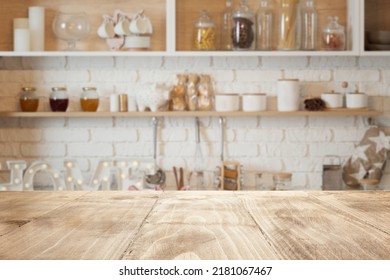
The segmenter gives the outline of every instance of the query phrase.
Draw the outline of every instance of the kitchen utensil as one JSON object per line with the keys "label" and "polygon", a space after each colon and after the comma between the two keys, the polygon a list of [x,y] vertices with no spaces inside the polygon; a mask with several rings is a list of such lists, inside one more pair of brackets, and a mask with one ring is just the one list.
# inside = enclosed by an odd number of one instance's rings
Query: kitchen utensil
{"label": "kitchen utensil", "polygon": [[165,182],[166,177],[165,173],[162,169],[158,168],[157,161],[157,137],[158,121],[157,117],[153,117],[152,121],[153,125],[153,156],[155,171],[156,169],[155,174],[147,175],[146,177],[146,181],[148,184],[157,185],[163,185]]}
{"label": "kitchen utensil", "polygon": [[366,32],[367,40],[369,44],[380,45],[389,45],[390,43],[390,31],[380,30],[376,31],[372,31]]}
{"label": "kitchen utensil", "polygon": [[179,184],[180,190],[184,185],[184,171],[182,167],[180,167],[179,171],[180,173]]}
{"label": "kitchen utensil", "polygon": [[200,122],[198,117],[196,117],[195,120],[195,137],[196,145],[194,162],[194,166],[193,171],[194,179],[191,185],[192,186],[196,189],[202,189],[202,188],[204,184],[204,173],[202,168],[204,163],[204,159],[202,153],[200,143]]}
{"label": "kitchen utensil", "polygon": [[173,170],[175,178],[176,185],[176,189],[179,189],[179,182],[178,178],[177,171],[176,167],[174,165]]}

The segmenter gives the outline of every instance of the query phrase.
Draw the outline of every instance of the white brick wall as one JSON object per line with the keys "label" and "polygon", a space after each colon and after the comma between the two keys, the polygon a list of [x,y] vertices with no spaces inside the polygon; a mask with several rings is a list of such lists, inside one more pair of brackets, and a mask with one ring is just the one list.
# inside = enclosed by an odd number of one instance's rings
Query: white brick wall
{"label": "white brick wall", "polygon": [[[102,110],[107,108],[109,94],[125,92],[134,96],[137,90],[158,82],[172,84],[175,80],[175,75],[182,72],[203,73],[212,75],[216,92],[262,92],[276,96],[276,81],[281,78],[299,78],[302,82],[302,95],[307,96],[319,96],[322,91],[341,90],[340,81],[350,81],[349,92],[357,86],[371,96],[390,97],[390,58],[374,57],[260,57],[256,58],[236,57],[152,57],[148,58],[138,57],[54,58],[25,58],[0,58],[0,111],[18,110],[18,94],[21,86],[36,86],[41,99],[40,110],[49,110],[47,100],[52,86],[67,85],[72,101],[72,110],[79,110],[78,99],[82,86],[97,85],[102,101]],[[275,117],[251,117],[247,118],[226,118],[226,132],[225,159],[239,161],[243,164],[246,187],[254,187],[254,172],[265,172],[269,176],[271,172],[286,171],[294,173],[293,182],[296,189],[320,189],[322,182],[322,160],[328,154],[338,154],[344,159],[352,153],[355,144],[359,142],[366,129],[365,118],[347,117],[326,118],[302,117],[291,118]],[[0,119],[0,158],[3,168],[7,159],[45,160],[51,163],[58,169],[62,169],[63,159],[68,158],[76,159],[86,176],[90,176],[100,159],[142,158],[151,160],[153,153],[151,118],[21,118],[17,119]],[[158,136],[158,163],[167,173],[168,184],[174,187],[173,166],[192,167],[195,151],[194,118],[167,118],[162,120]],[[201,144],[207,180],[212,185],[214,171],[220,160],[220,128],[218,118],[201,118]],[[388,112],[390,107],[390,98],[376,99],[376,105]],[[390,131],[390,121],[386,117],[376,119]]]}

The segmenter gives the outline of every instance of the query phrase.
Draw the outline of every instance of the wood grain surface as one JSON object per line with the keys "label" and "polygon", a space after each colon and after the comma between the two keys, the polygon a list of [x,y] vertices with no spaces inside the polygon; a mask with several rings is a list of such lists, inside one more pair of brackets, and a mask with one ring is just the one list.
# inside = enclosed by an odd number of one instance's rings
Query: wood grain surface
{"label": "wood grain surface", "polygon": [[152,259],[156,260],[175,259],[255,260],[260,259],[302,259],[306,260],[335,259],[390,260],[390,192],[383,191],[373,192],[346,191],[342,192],[195,192],[0,192],[0,259],[126,259],[137,260]]}

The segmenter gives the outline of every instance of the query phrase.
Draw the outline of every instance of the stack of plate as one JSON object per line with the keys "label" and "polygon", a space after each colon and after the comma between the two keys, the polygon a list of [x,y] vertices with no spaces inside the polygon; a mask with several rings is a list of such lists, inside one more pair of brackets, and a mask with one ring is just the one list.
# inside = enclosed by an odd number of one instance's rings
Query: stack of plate
{"label": "stack of plate", "polygon": [[377,51],[386,51],[390,50],[390,31],[386,31],[384,30],[382,31],[374,31],[366,32],[366,50]]}

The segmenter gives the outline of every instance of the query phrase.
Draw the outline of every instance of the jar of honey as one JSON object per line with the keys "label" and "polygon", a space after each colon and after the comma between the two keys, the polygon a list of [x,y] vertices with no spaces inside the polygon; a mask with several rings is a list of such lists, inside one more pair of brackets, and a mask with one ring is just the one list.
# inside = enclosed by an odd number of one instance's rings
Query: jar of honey
{"label": "jar of honey", "polygon": [[50,106],[52,111],[55,112],[64,112],[67,110],[69,102],[68,94],[67,93],[67,89],[64,87],[54,87],[56,88],[52,88],[52,91],[50,95]]}
{"label": "jar of honey", "polygon": [[84,112],[96,112],[98,108],[99,104],[99,98],[97,90],[95,87],[86,87],[82,88],[83,92],[81,94],[80,99],[80,103],[81,107]]}
{"label": "jar of honey", "polygon": [[25,112],[36,112],[38,108],[39,103],[39,99],[36,94],[36,88],[32,87],[23,87],[20,96],[20,106],[22,111]]}

